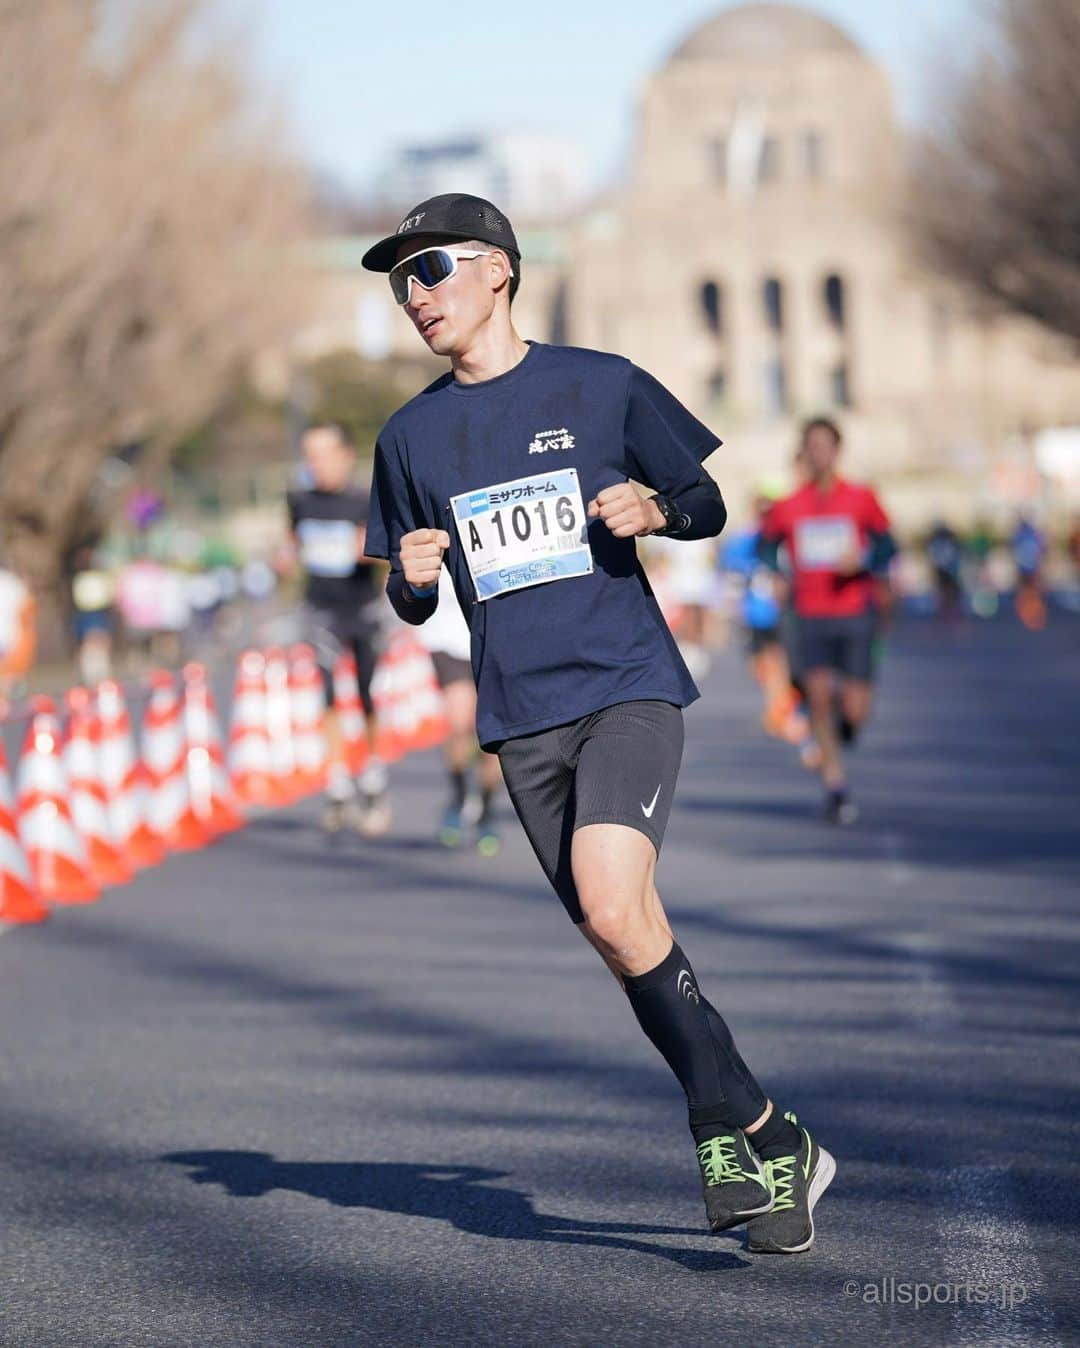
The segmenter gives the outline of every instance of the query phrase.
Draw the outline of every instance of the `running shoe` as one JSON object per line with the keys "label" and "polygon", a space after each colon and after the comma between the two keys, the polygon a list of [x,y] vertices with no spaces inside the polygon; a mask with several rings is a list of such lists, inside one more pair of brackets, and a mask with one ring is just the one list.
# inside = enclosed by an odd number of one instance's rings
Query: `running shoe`
{"label": "running shoe", "polygon": [[718,1232],[768,1212],[774,1204],[765,1168],[741,1130],[707,1139],[696,1147],[702,1179],[707,1218],[711,1231]]}
{"label": "running shoe", "polygon": [[845,788],[834,788],[827,791],[824,813],[827,822],[843,826],[847,826],[855,823],[859,816],[858,808],[850,798]]}
{"label": "running shoe", "polygon": [[451,848],[459,847],[462,843],[464,828],[464,822],[461,809],[451,804],[444,812],[438,832],[438,840],[444,847]]}
{"label": "running shoe", "polygon": [[346,824],[346,801],[330,799],[325,803],[321,818],[321,826],[324,831],[331,834],[339,832]]}
{"label": "running shoe", "polygon": [[476,848],[480,855],[487,857],[495,857],[501,849],[501,840],[493,819],[479,821],[477,829]]}
{"label": "running shoe", "polygon": [[365,795],[361,804],[357,829],[362,836],[369,838],[383,837],[389,833],[392,821],[392,813],[388,796],[384,793],[376,796]]}
{"label": "running shoe", "polygon": [[[765,1161],[765,1171],[773,1201],[770,1211],[753,1219],[748,1225],[749,1250],[760,1253],[793,1253],[808,1250],[813,1243],[815,1232],[813,1218],[814,1207],[836,1174],[836,1163],[832,1156],[815,1142],[805,1128],[801,1128],[802,1137],[797,1154]],[[784,1118],[798,1127],[797,1116],[789,1111]]]}

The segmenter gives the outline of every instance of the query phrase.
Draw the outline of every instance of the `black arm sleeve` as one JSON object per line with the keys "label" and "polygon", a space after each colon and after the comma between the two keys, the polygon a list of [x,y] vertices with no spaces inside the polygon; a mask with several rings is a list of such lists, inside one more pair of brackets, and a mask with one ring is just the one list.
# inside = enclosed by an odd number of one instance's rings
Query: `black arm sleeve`
{"label": "black arm sleeve", "polygon": [[870,533],[870,548],[867,564],[867,568],[871,573],[881,575],[887,573],[890,563],[897,553],[897,548],[894,540],[890,532]]}
{"label": "black arm sleeve", "polygon": [[759,533],[755,551],[758,561],[772,571],[779,573],[781,569],[779,557],[780,540],[768,538],[763,533]]}
{"label": "black arm sleeve", "polygon": [[391,570],[387,583],[387,595],[394,610],[402,620],[412,625],[421,625],[433,615],[438,605],[438,591],[429,596],[413,596],[402,572],[398,570]]}
{"label": "black arm sleeve", "polygon": [[703,474],[693,486],[668,497],[690,521],[689,527],[666,536],[686,540],[696,540],[718,536],[724,527],[727,519],[727,512],[719,487],[709,475]]}

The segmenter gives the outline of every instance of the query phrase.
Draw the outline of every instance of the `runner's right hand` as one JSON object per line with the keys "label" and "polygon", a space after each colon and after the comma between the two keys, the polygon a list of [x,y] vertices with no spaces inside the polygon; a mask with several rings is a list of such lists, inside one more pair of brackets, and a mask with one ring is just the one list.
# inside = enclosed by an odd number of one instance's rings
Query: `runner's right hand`
{"label": "runner's right hand", "polygon": [[402,538],[400,548],[401,568],[407,583],[415,589],[426,589],[438,584],[444,552],[450,547],[450,537],[446,531],[426,528],[406,534]]}

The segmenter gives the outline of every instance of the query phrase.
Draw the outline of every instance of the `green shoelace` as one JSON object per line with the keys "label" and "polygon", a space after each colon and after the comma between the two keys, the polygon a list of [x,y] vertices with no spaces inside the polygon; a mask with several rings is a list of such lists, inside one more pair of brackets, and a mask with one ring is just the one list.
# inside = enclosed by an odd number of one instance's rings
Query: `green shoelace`
{"label": "green shoelace", "polygon": [[729,1135],[711,1138],[697,1146],[697,1155],[708,1186],[711,1187],[728,1182],[740,1182],[757,1177],[745,1172],[740,1165],[735,1152],[735,1138]]}
{"label": "green shoelace", "polygon": [[798,1159],[793,1155],[765,1161],[766,1177],[774,1195],[773,1212],[791,1209],[795,1206],[793,1191],[794,1171]]}

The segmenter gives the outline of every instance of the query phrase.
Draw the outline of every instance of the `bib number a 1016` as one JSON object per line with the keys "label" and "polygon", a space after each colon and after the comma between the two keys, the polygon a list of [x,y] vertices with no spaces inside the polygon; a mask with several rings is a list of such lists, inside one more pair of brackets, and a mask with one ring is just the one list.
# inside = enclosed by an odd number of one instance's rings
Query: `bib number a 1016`
{"label": "bib number a 1016", "polygon": [[453,497],[451,504],[461,546],[480,601],[524,587],[587,574],[593,570],[593,560],[587,537],[587,520],[576,469],[564,469],[511,481]]}

